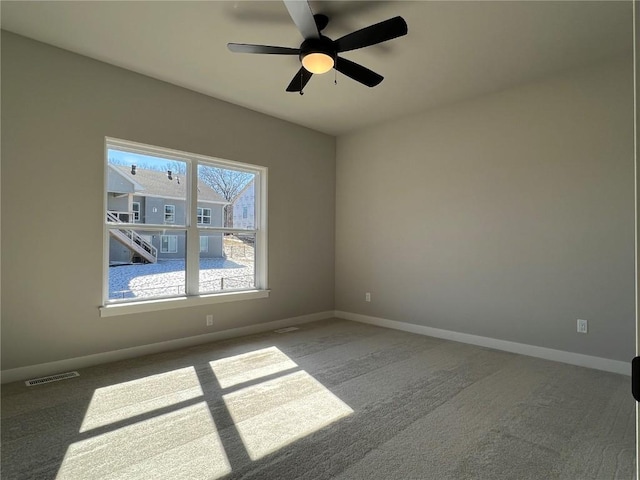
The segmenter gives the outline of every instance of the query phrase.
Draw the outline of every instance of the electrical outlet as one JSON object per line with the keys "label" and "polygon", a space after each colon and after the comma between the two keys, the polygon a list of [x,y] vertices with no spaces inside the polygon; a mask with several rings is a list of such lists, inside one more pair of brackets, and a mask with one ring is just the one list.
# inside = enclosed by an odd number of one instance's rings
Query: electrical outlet
{"label": "electrical outlet", "polygon": [[365,295],[365,301],[367,302],[371,302],[371,294],[370,292],[366,292]]}
{"label": "electrical outlet", "polygon": [[586,334],[588,331],[588,324],[587,320],[579,319],[577,321],[577,332]]}
{"label": "electrical outlet", "polygon": [[213,324],[213,315],[206,315],[206,325],[208,326],[212,326]]}

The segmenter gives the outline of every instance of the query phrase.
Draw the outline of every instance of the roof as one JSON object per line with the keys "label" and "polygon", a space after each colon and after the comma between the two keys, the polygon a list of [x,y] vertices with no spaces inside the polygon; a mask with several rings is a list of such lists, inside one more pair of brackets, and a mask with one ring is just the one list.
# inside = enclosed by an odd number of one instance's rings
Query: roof
{"label": "roof", "polygon": [[[184,175],[173,173],[173,179],[169,181],[167,171],[160,171],[141,168],[137,166],[135,175],[131,175],[131,167],[118,165],[109,165],[113,168],[121,175],[133,183],[139,185],[136,189],[136,195],[181,199],[186,198],[186,179]],[[227,204],[227,201],[210,187],[199,180],[198,183],[198,201]]]}

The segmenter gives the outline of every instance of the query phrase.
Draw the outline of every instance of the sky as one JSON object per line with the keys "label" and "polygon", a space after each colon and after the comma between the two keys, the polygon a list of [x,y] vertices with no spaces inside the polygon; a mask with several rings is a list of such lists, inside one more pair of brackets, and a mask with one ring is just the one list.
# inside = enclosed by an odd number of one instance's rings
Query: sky
{"label": "sky", "polygon": [[[155,170],[165,170],[168,164],[175,165],[177,160],[146,155],[133,153],[112,149],[108,149],[108,156],[110,163],[126,165],[130,165],[134,164],[140,167],[143,167]],[[186,169],[186,162],[178,162],[185,165],[185,171]]]}

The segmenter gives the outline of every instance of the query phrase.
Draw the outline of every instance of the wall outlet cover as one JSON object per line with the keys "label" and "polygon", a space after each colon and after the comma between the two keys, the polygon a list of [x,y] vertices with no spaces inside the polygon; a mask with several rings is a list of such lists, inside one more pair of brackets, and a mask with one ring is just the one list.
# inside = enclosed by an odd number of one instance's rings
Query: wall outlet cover
{"label": "wall outlet cover", "polygon": [[587,320],[579,319],[577,321],[577,332],[582,333],[587,333],[588,331],[588,324]]}

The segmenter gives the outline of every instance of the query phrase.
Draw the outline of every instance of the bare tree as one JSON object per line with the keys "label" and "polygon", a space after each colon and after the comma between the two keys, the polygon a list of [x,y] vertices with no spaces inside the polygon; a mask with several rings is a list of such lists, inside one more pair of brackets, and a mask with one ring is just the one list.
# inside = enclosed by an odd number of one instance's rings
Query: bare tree
{"label": "bare tree", "polygon": [[173,160],[175,161],[166,162],[164,166],[164,170],[171,171],[173,172],[171,173],[186,175],[187,171],[187,164],[184,162],[177,161]]}
{"label": "bare tree", "polygon": [[216,167],[200,166],[198,174],[200,179],[224,198],[229,204],[224,207],[224,227],[233,227],[233,207],[232,203],[248,183],[254,178],[254,174],[240,171]]}
{"label": "bare tree", "polygon": [[108,162],[111,165],[126,166],[130,165],[130,163],[121,158],[117,158],[109,157]]}
{"label": "bare tree", "polygon": [[168,160],[163,163],[143,160],[135,161],[134,162],[126,160],[122,158],[113,157],[109,157],[108,162],[110,165],[127,166],[136,165],[137,169],[145,170],[162,171],[166,172],[170,171],[174,174],[179,174],[186,175],[187,169],[187,163],[175,160]]}

